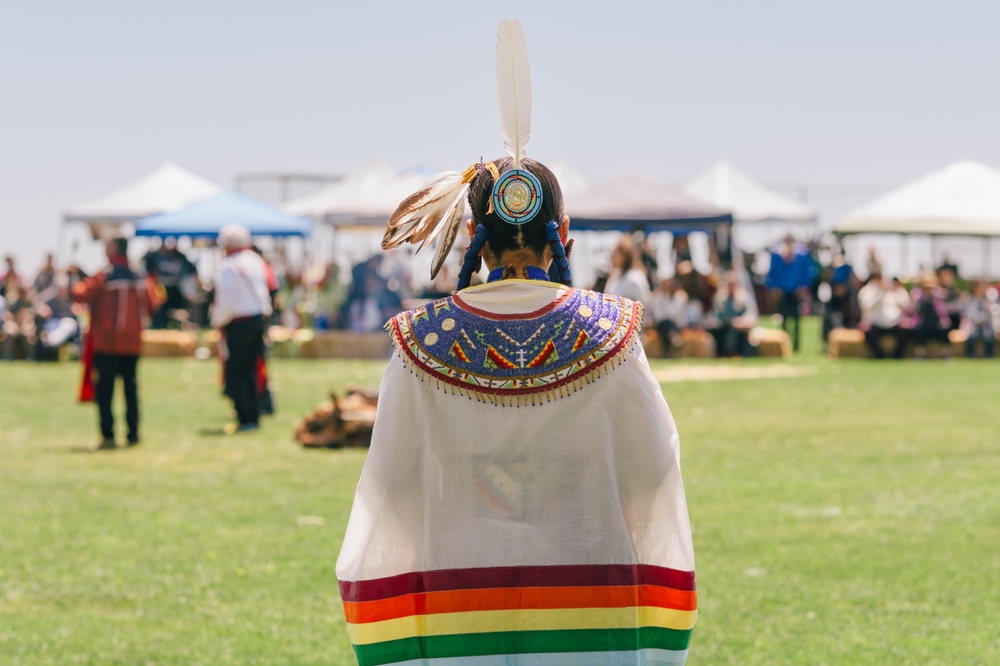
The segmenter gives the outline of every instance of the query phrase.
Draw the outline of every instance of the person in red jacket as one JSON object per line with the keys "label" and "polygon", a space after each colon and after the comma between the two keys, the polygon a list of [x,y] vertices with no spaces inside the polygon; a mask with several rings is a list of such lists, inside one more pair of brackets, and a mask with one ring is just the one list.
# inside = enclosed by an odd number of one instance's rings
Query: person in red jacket
{"label": "person in red jacket", "polygon": [[126,401],[126,419],[128,430],[128,446],[139,444],[139,418],[136,375],[136,368],[142,345],[141,335],[146,319],[160,305],[153,280],[134,272],[129,266],[127,256],[127,239],[115,238],[107,242],[108,266],[101,272],[75,285],[72,290],[73,300],[89,306],[91,316],[89,333],[93,346],[93,366],[97,373],[96,391],[102,440],[97,449],[115,449],[114,422],[111,406],[117,377],[122,376]]}

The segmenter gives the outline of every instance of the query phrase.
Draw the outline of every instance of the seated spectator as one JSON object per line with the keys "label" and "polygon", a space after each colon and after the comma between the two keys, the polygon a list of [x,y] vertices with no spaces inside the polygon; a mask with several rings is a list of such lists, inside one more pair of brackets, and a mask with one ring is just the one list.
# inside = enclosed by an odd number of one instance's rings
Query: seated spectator
{"label": "seated spectator", "polygon": [[58,360],[60,347],[69,342],[79,343],[79,325],[73,310],[70,290],[66,277],[56,279],[56,292],[49,298],[35,305],[35,322],[38,333],[35,354],[36,360]]}
{"label": "seated spectator", "polygon": [[975,357],[975,348],[977,340],[983,340],[984,357],[988,358],[993,357],[996,337],[993,320],[995,312],[1000,308],[996,303],[987,296],[987,286],[984,280],[976,280],[973,284],[973,291],[962,299],[962,310],[961,329],[966,335],[966,355],[971,358]]}
{"label": "seated spectator", "polygon": [[833,328],[857,328],[860,318],[855,276],[852,267],[847,261],[843,254],[834,255],[829,271],[830,299],[824,308],[823,333],[825,341]]}
{"label": "seated spectator", "polygon": [[689,299],[687,293],[682,289],[679,281],[675,277],[664,281],[653,293],[650,299],[649,312],[654,327],[657,331],[665,349],[669,346],[675,348],[682,348],[683,342],[679,333],[688,327],[687,312]]}
{"label": "seated spectator", "polygon": [[13,273],[13,261],[7,261],[11,268],[4,283],[4,300],[5,306],[0,317],[0,358],[6,361],[31,358],[31,350],[37,340],[34,313],[31,304],[31,294],[27,292]]}
{"label": "seated spectator", "polygon": [[859,290],[858,297],[861,313],[861,321],[859,328],[864,331],[866,341],[876,359],[886,358],[881,344],[884,335],[892,335],[896,340],[894,358],[902,358],[909,332],[902,325],[905,312],[910,305],[910,298],[902,284],[897,279],[888,284],[879,272],[872,274],[867,284]]}
{"label": "seated spectator", "polygon": [[735,274],[730,272],[720,284],[714,297],[712,310],[706,319],[706,327],[715,339],[718,357],[747,356],[752,355],[752,349],[749,343],[749,331],[756,323],[755,309],[751,307],[750,295],[739,283]]}
{"label": "seated spectator", "polygon": [[[937,278],[932,272],[922,277],[920,285],[912,290],[911,296],[912,302],[910,307],[916,358],[926,358],[926,344],[933,340],[946,344],[950,342],[948,335],[952,323],[948,308],[947,300],[949,292],[941,287]],[[950,354],[948,347],[945,352],[946,357]]]}

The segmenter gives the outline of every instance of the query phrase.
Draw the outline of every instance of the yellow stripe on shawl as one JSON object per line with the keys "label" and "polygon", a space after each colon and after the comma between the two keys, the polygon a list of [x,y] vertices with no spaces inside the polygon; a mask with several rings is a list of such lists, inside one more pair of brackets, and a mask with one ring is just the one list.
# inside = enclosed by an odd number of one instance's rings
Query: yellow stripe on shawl
{"label": "yellow stripe on shawl", "polygon": [[348,624],[347,628],[351,643],[361,645],[421,636],[500,632],[587,629],[617,629],[643,627],[658,627],[685,631],[694,627],[698,611],[685,611],[645,606],[643,607],[485,611],[420,615],[362,624]]}

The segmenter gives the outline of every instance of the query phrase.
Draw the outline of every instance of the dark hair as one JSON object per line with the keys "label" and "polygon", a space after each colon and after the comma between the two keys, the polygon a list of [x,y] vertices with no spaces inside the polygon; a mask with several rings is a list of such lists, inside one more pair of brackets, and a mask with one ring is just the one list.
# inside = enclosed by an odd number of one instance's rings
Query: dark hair
{"label": "dark hair", "polygon": [[128,242],[127,238],[120,237],[116,237],[109,240],[114,247],[116,254],[123,256],[127,254]]}
{"label": "dark hair", "polygon": [[[484,225],[489,232],[487,243],[492,253],[498,259],[506,251],[529,250],[541,256],[549,242],[546,236],[546,225],[551,221],[561,224],[563,213],[563,199],[561,190],[555,175],[541,163],[530,159],[522,159],[521,168],[535,176],[542,185],[542,205],[537,214],[526,223],[519,225],[507,223],[494,212],[488,214],[494,183],[492,175],[487,169],[481,169],[475,178],[471,181],[468,198],[475,225]],[[513,169],[513,160],[510,156],[492,161],[501,175]]]}

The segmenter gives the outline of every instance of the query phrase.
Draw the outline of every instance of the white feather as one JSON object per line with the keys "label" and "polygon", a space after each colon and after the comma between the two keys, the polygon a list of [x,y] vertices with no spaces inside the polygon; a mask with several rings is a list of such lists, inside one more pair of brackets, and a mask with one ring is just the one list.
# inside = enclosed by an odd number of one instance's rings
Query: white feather
{"label": "white feather", "polygon": [[517,21],[503,20],[500,25],[497,35],[495,55],[496,83],[502,132],[504,137],[504,147],[514,159],[514,168],[520,168],[520,162],[525,156],[525,148],[530,135],[531,97],[530,71],[523,31]]}
{"label": "white feather", "polygon": [[462,175],[456,172],[446,172],[439,175],[425,188],[412,195],[402,202],[390,218],[382,243],[382,249],[390,249],[398,246],[406,241],[419,242],[423,240],[425,234],[434,228],[428,229],[428,223],[432,222],[435,214],[444,212],[451,206],[457,193],[464,190],[464,185],[461,181]]}
{"label": "white feather", "polygon": [[429,246],[448,225],[453,216],[456,215],[456,210],[459,216],[464,214],[464,206],[469,187],[469,184],[464,184],[454,195],[448,206],[442,214],[441,222],[432,230],[427,234],[422,243],[420,249]]}
{"label": "white feather", "polygon": [[[465,200],[469,185],[465,186],[449,210],[445,213],[444,217],[435,234],[441,233],[432,263],[431,270],[431,278],[435,279],[444,263],[449,255],[457,237],[465,210]],[[429,244],[433,237],[424,242]]]}

